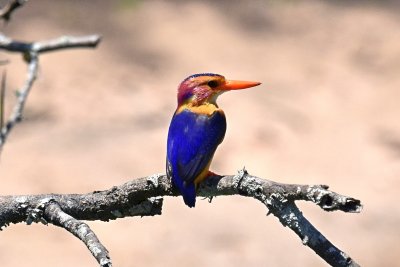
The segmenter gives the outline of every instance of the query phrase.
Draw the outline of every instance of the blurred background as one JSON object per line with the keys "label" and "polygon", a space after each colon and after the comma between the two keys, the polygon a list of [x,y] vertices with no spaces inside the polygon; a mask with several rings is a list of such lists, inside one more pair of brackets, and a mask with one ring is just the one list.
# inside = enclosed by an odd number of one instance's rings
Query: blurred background
{"label": "blurred background", "polygon": [[[2,32],[17,40],[33,41],[51,39],[65,34],[82,35],[97,33],[104,37],[98,49],[78,49],[45,54],[40,57],[40,74],[27,103],[24,122],[13,130],[1,155],[0,174],[1,181],[0,194],[82,193],[109,188],[135,178],[164,172],[167,129],[176,104],[176,87],[187,75],[202,72],[220,73],[228,78],[261,81],[263,85],[250,90],[226,94],[218,99],[227,116],[228,128],[225,140],[218,150],[211,168],[220,174],[233,174],[244,166],[254,175],[286,183],[329,184],[334,191],[360,199],[364,205],[362,214],[328,213],[309,203],[298,203],[306,217],[330,240],[364,266],[400,266],[400,210],[398,206],[400,162],[400,4],[396,1],[211,1],[58,1],[42,0],[29,2],[15,13],[10,24],[1,26]],[[258,202],[240,197],[218,197],[210,204],[199,199],[195,209],[186,208],[181,198],[166,198],[162,216],[147,218],[127,218],[109,222],[88,222],[111,253],[114,266],[327,266],[293,233],[284,227]],[[19,224],[10,226],[0,233],[0,261],[2,267],[21,266],[96,266],[96,262],[81,242],[66,231],[53,226]],[[0,59],[7,59],[8,88],[6,101],[8,113],[15,102],[15,91],[25,80],[26,66],[19,55],[1,52]]]}

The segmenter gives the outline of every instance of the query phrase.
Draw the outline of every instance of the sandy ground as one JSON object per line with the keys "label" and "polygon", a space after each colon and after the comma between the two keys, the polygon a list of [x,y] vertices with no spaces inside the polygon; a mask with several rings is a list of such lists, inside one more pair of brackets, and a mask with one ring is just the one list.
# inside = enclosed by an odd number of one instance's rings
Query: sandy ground
{"label": "sandy ground", "polygon": [[[201,1],[43,1],[29,2],[2,31],[15,39],[38,40],[53,38],[65,34],[101,33],[105,38],[97,50],[73,50],[43,55],[40,59],[40,74],[28,102],[25,121],[13,131],[2,154],[0,169],[0,194],[81,193],[108,188],[134,178],[164,171],[165,147],[168,124],[176,104],[175,91],[179,82],[191,73],[212,72],[223,74],[228,78],[262,81],[263,85],[257,88],[223,95],[219,102],[228,117],[228,132],[216,155],[211,169],[221,174],[232,174],[244,166],[253,174],[283,182],[313,184],[329,184],[332,190],[361,199],[365,207],[361,214],[327,213],[310,204],[300,203],[306,217],[333,242],[364,266],[400,266],[400,210],[398,206],[400,162],[400,7],[394,2],[354,2],[350,5],[343,1],[329,4],[325,1]],[[147,218],[129,218],[108,222],[89,222],[110,252],[115,266],[326,266],[324,262],[302,243],[295,234],[281,226],[276,217],[265,217],[266,209],[255,201],[238,197],[218,197],[211,203],[199,200],[196,209],[188,209],[179,198],[166,198],[162,216]],[[51,226],[18,224],[10,226],[0,233],[0,261],[2,267],[21,266],[96,266],[96,262],[80,242],[64,230]],[[14,90],[22,84],[26,70],[20,56],[1,53],[1,57],[9,59],[7,104],[9,110],[14,102]]]}

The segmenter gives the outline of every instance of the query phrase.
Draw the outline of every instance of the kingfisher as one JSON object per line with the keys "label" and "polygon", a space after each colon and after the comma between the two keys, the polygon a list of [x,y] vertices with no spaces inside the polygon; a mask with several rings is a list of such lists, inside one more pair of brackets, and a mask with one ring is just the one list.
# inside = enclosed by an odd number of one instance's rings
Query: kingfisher
{"label": "kingfisher", "polygon": [[196,190],[199,184],[205,179],[214,173],[209,171],[210,165],[218,145],[223,141],[226,130],[226,119],[223,110],[219,108],[216,102],[218,96],[227,91],[242,89],[253,87],[262,83],[249,81],[228,80],[222,75],[210,73],[201,73],[192,75],[183,80],[179,86],[177,95],[178,105],[170,123],[167,142],[167,153],[166,168],[167,176],[171,179],[173,184],[180,192],[186,205],[194,208],[196,200]]}

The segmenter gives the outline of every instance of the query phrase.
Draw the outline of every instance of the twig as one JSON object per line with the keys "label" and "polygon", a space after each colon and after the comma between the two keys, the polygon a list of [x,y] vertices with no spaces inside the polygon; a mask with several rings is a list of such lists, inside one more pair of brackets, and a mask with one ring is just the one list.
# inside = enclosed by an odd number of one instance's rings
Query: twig
{"label": "twig", "polygon": [[22,120],[22,115],[28,95],[37,76],[38,68],[38,58],[36,53],[30,53],[30,61],[28,67],[28,71],[27,78],[24,84],[18,93],[17,102],[14,107],[13,111],[5,125],[1,128],[0,137],[0,150],[1,150],[10,132],[16,124]]}
{"label": "twig", "polygon": [[0,49],[1,49],[13,52],[19,52],[23,54],[25,59],[28,63],[28,71],[26,80],[23,86],[18,92],[18,96],[17,101],[9,118],[0,129],[0,152],[10,132],[16,124],[22,120],[24,108],[30,91],[37,76],[38,70],[38,63],[39,59],[38,57],[40,53],[72,48],[82,48],[87,47],[92,48],[97,46],[101,39],[100,35],[93,35],[78,37],[67,36],[47,41],[30,43],[24,42],[17,42],[1,34],[0,35]]}
{"label": "twig", "polygon": [[1,9],[0,10],[0,18],[4,19],[6,23],[7,22],[10,20],[11,16],[11,15],[16,9],[20,7],[28,1],[26,0],[13,0],[9,2]]}
{"label": "twig", "polygon": [[30,52],[35,52],[39,54],[44,52],[48,52],[57,50],[75,48],[94,48],[98,45],[101,40],[101,36],[97,35],[93,35],[77,37],[75,36],[63,36],[55,39],[36,42],[27,42],[17,41],[10,38],[0,33],[0,49],[6,50],[10,52],[19,52],[23,53]]}
{"label": "twig", "polygon": [[[302,214],[295,204],[295,201],[301,200],[313,202],[325,211],[334,211],[339,210],[345,212],[356,213],[361,212],[362,206],[359,200],[330,191],[326,185],[307,185],[285,184],[279,183],[249,175],[246,171],[242,170],[236,175],[210,177],[199,187],[198,196],[205,197],[213,197],[223,195],[240,195],[254,198],[262,202],[268,208],[270,213],[274,214],[284,226],[287,226],[301,238],[302,242],[316,252],[320,257],[333,266],[359,266],[355,261],[335,246],[320,233]],[[62,211],[78,220],[111,220],[122,217],[131,216],[144,216],[161,214],[162,203],[162,196],[176,196],[180,194],[173,187],[169,179],[164,175],[159,174],[133,180],[105,191],[99,191],[87,194],[59,195],[42,195],[8,196],[0,197],[0,227],[4,227],[11,223],[18,223],[30,218],[35,217],[36,222],[41,216],[31,216],[33,210],[37,210],[40,205],[50,199],[52,203],[57,203]]]}
{"label": "twig", "polygon": [[44,215],[48,222],[65,229],[81,240],[84,243],[95,258],[97,260],[101,267],[113,267],[107,250],[101,243],[95,234],[86,223],[82,222],[63,212],[59,205],[54,202],[50,202],[47,206],[44,211]]}
{"label": "twig", "polygon": [[78,37],[70,36],[63,36],[59,38],[47,41],[37,42],[32,45],[32,50],[40,53],[63,49],[78,48],[96,48],[102,38],[98,35],[91,35],[89,36]]}
{"label": "twig", "polygon": [[0,129],[2,129],[4,125],[4,100],[5,96],[6,80],[6,73],[7,72],[3,71],[2,76],[0,92]]}

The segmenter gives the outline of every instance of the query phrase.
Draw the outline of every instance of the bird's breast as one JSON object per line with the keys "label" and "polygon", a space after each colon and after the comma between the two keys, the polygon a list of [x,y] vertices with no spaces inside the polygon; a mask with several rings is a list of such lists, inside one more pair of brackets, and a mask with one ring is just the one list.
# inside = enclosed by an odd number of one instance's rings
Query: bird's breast
{"label": "bird's breast", "polygon": [[[226,129],[226,121],[225,116],[222,110],[218,109],[210,115],[203,114],[195,112],[189,109],[185,109],[181,111],[178,110],[173,117],[170,125],[168,137],[168,150],[169,158],[173,158],[172,154],[179,154],[180,162],[186,162],[191,160],[201,150],[203,154],[207,154],[211,151],[214,152],[216,148],[222,141],[224,137]],[[189,156],[182,156],[187,154]]]}

